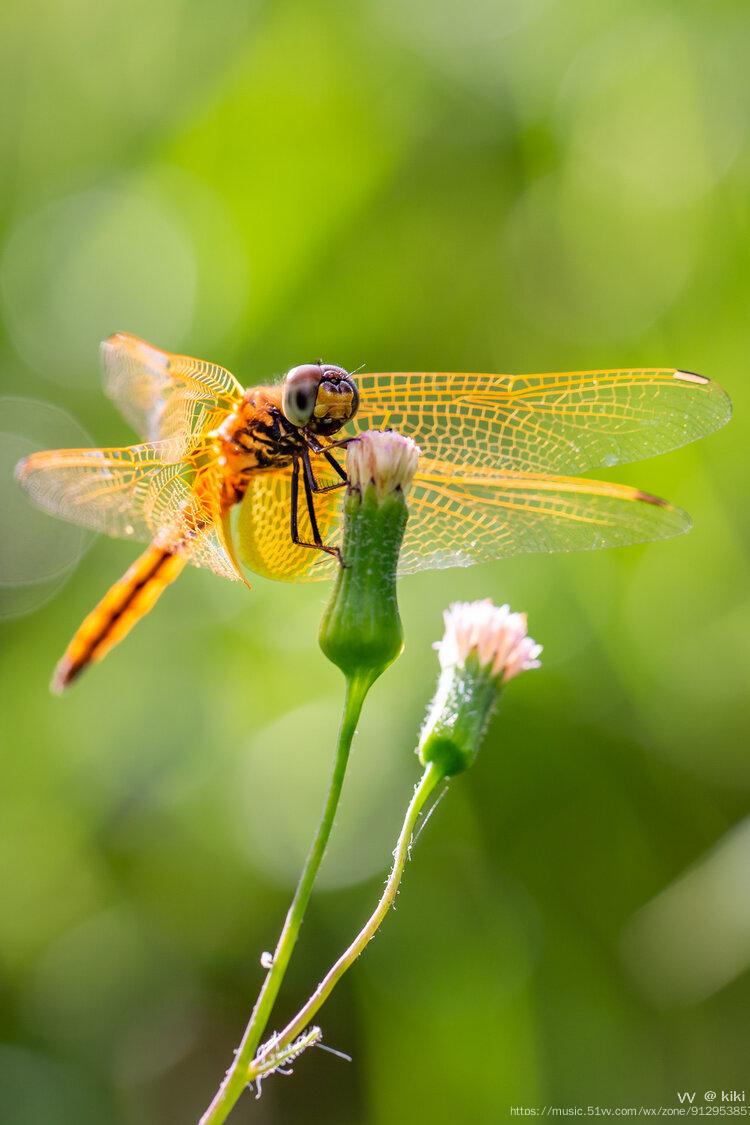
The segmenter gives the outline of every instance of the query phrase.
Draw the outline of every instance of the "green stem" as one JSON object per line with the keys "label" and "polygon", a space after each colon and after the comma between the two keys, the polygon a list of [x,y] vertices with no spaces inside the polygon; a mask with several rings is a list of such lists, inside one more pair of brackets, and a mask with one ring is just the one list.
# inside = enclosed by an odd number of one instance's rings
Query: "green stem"
{"label": "green stem", "polygon": [[[331,968],[306,1003],[292,1020],[274,1040],[272,1050],[276,1053],[290,1044],[308,1025],[344,974],[359,956],[377,931],[393,903],[397,894],[409,852],[416,823],[430,795],[444,776],[443,772],[435,762],[429,762],[426,767],[409,804],[394,853],[393,865],[381,897],[374,912],[354,940]],[[264,1072],[264,1060],[262,1051],[244,1073],[244,1081],[248,1082]]]}
{"label": "green stem", "polygon": [[347,676],[345,698],[333,768],[324,807],[315,836],[304,865],[275,950],[272,964],[268,971],[234,1060],[212,1102],[200,1120],[199,1125],[221,1125],[226,1119],[247,1085],[249,1068],[265,1029],[296,943],[310,895],[328,843],[340,797],[352,741],[365,697],[371,685],[373,676]]}

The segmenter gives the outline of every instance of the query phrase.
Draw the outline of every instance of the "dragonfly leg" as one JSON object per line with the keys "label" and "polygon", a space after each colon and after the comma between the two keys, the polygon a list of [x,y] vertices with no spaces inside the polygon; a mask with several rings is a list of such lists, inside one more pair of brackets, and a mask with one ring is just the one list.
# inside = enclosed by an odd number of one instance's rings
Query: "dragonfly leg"
{"label": "dragonfly leg", "polygon": [[358,441],[361,435],[352,435],[329,442],[327,446],[322,444],[314,435],[305,433],[304,437],[310,449],[317,453],[325,453],[325,451],[337,448],[346,448],[350,443]]}
{"label": "dragonfly leg", "polygon": [[361,435],[352,435],[330,442],[326,448],[330,449],[337,448],[346,448],[350,443],[358,441]]}
{"label": "dragonfly leg", "polygon": [[295,453],[293,457],[291,484],[291,498],[290,529],[292,541],[299,546],[322,551],[338,559],[339,563],[343,565],[339,547],[331,547],[322,542],[315,511],[313,489],[308,477],[309,459],[306,464],[303,457],[303,483],[308,514],[314,542],[310,543],[300,539],[298,523],[300,462],[299,454]]}
{"label": "dragonfly leg", "polygon": [[326,449],[323,454],[326,459],[342,479],[344,483],[348,483],[348,478],[346,472],[333,455]]}
{"label": "dragonfly leg", "polygon": [[304,446],[300,451],[305,473],[305,478],[308,482],[313,492],[321,494],[335,490],[345,486],[348,480],[346,472],[324,446],[317,451],[321,453],[338,474],[341,480],[332,485],[322,486],[317,483],[312,466],[308,449]]}

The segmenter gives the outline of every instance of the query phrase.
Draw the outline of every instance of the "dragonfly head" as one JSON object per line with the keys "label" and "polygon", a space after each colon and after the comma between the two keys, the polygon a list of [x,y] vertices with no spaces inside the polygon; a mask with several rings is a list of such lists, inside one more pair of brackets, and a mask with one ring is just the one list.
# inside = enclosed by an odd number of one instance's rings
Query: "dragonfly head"
{"label": "dragonfly head", "polygon": [[356,414],[359,404],[359,393],[353,377],[343,368],[322,363],[316,364],[305,364],[291,369],[284,378],[282,392],[282,411],[289,422],[299,428],[305,428],[315,435],[329,436],[338,431]]}

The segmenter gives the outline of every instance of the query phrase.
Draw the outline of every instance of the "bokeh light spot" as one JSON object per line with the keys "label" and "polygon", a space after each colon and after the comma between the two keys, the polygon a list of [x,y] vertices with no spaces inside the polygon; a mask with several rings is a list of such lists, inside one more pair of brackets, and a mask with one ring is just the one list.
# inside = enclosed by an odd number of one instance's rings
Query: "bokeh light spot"
{"label": "bokeh light spot", "polygon": [[574,166],[538,180],[525,190],[506,228],[507,248],[517,282],[514,292],[521,310],[534,328],[569,341],[621,343],[641,333],[670,309],[691,276],[700,241],[701,227],[695,215],[669,213],[634,202],[613,183],[609,195],[591,191],[589,184]]}
{"label": "bokeh light spot", "polygon": [[37,449],[92,445],[91,440],[81,426],[65,411],[43,402],[20,398],[7,397],[0,400],[0,519],[6,532],[0,541],[0,618],[19,616],[39,608],[61,588],[93,538],[91,532],[55,518],[33,506],[14,478],[15,465],[22,458]]}
{"label": "bokeh light spot", "polygon": [[[238,832],[250,862],[273,881],[285,886],[295,884],[324,796],[326,779],[332,760],[339,715],[339,702],[333,700],[317,702],[294,710],[259,731],[251,744],[239,778],[230,779],[238,797]],[[346,797],[336,821],[336,829],[317,884],[328,889],[355,884],[387,868],[412,763],[403,748],[396,715],[378,714],[377,703],[373,701],[359,728],[346,782]]]}
{"label": "bokeh light spot", "polygon": [[642,989],[658,1005],[695,1003],[708,997],[746,970],[750,962],[750,893],[747,876],[750,859],[750,819],[746,819],[723,838],[711,852],[641,909],[625,930],[623,948],[626,963]]}
{"label": "bokeh light spot", "polygon": [[670,209],[699,200],[726,171],[739,150],[742,124],[722,83],[716,81],[702,51],[694,51],[688,35],[678,19],[665,13],[659,18],[632,21],[610,29],[580,52],[569,71],[559,103],[568,156],[595,190],[602,194],[623,192],[642,204]]}
{"label": "bokeh light spot", "polygon": [[190,242],[165,201],[155,193],[134,183],[80,194],[61,200],[26,218],[11,235],[0,263],[0,302],[11,336],[24,361],[44,375],[63,384],[98,385],[97,342],[119,328],[174,346],[190,327],[194,308],[196,281],[195,261]]}

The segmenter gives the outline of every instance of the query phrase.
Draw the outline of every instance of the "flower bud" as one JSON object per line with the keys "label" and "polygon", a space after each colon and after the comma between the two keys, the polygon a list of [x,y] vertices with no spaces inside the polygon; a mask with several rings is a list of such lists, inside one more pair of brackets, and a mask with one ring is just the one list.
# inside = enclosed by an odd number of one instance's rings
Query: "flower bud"
{"label": "flower bud", "polygon": [[503,685],[522,671],[540,667],[539,656],[542,650],[527,634],[526,614],[511,613],[507,605],[498,608],[488,600],[471,603],[453,603],[444,615],[445,629],[443,639],[436,644],[441,668],[437,689],[422,730],[417,752],[423,765],[434,761],[446,778],[461,772],[473,765]]}
{"label": "flower bud", "polygon": [[402,651],[403,633],[397,602],[396,579],[399,555],[408,516],[406,497],[417,467],[419,449],[412,440],[395,432],[367,431],[347,445],[347,467],[348,483],[343,504],[344,523],[342,549],[342,566],[321,625],[320,643],[324,654],[346,674],[371,684]]}

